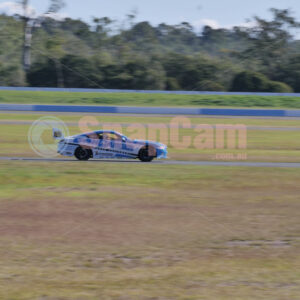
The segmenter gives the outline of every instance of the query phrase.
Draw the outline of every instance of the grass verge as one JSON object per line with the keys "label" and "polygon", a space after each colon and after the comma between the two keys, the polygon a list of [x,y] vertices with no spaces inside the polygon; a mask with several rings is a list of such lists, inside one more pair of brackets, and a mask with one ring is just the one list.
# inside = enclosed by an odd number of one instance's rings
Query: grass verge
{"label": "grass verge", "polygon": [[271,108],[300,108],[300,97],[272,96],[240,96],[236,95],[232,96],[212,95],[184,95],[162,94],[149,94],[127,93],[87,93],[51,92],[7,91],[0,91],[0,103],[40,104],[65,104],[88,105],[111,105],[134,106],[165,106],[174,107],[178,106],[201,107],[205,106],[212,107],[218,107]]}

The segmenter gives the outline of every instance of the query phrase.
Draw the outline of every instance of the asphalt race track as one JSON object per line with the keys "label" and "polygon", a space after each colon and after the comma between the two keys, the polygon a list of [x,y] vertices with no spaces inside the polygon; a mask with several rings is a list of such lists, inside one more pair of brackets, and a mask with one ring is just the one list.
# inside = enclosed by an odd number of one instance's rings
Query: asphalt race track
{"label": "asphalt race track", "polygon": [[104,159],[84,161],[78,161],[74,159],[46,158],[41,158],[19,157],[0,157],[0,161],[12,161],[35,162],[57,162],[80,163],[128,163],[154,165],[184,165],[207,166],[216,166],[239,167],[266,167],[277,168],[275,167],[282,168],[300,168],[300,163],[291,163],[269,162],[248,162],[244,161],[234,162],[226,161],[228,162],[222,161],[187,161],[165,160],[160,160],[162,161],[157,160],[150,163],[143,163],[138,160],[108,160]]}

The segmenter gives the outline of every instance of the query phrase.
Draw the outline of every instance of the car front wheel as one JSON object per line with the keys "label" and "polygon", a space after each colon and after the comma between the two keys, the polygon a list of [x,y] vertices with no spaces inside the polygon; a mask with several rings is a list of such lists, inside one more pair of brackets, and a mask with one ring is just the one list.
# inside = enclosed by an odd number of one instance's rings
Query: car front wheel
{"label": "car front wheel", "polygon": [[138,157],[140,161],[145,162],[151,162],[154,158],[153,156],[149,156],[149,152],[148,149],[144,148],[140,150],[139,153]]}

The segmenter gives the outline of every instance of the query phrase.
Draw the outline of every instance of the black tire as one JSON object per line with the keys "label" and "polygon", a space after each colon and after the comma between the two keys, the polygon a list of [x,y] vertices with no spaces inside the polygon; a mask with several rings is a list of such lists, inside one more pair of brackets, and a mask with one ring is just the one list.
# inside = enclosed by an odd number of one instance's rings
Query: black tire
{"label": "black tire", "polygon": [[144,148],[140,150],[138,156],[139,160],[143,162],[151,162],[154,158],[154,156],[149,156],[148,149]]}
{"label": "black tire", "polygon": [[82,161],[86,161],[89,160],[92,156],[91,150],[89,149],[85,149],[81,147],[78,147],[75,151],[75,156],[78,160]]}

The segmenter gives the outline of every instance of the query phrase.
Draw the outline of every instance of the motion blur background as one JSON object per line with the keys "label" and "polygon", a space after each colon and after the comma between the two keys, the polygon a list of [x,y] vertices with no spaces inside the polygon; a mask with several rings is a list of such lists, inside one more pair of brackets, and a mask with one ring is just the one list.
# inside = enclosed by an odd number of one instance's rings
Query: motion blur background
{"label": "motion blur background", "polygon": [[[49,2],[45,1],[0,1],[0,85],[5,86],[73,87],[96,88],[213,91],[288,92],[300,92],[300,59],[299,22],[300,6],[298,1],[253,1],[249,3],[233,0],[224,2],[218,1],[199,1],[191,0],[187,2],[159,1],[111,1],[102,3],[101,1],[55,1]],[[25,57],[22,61],[24,26],[26,34],[25,45]]]}

